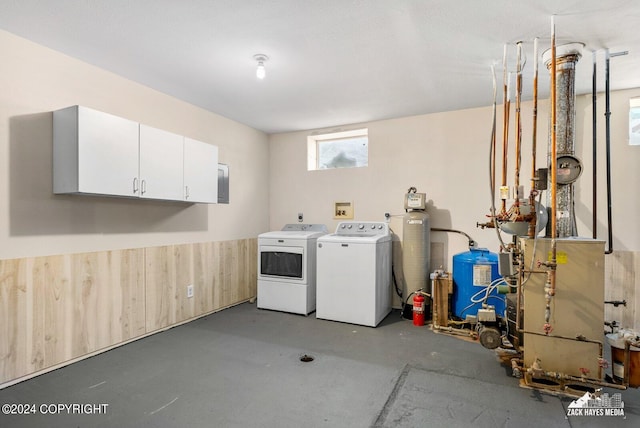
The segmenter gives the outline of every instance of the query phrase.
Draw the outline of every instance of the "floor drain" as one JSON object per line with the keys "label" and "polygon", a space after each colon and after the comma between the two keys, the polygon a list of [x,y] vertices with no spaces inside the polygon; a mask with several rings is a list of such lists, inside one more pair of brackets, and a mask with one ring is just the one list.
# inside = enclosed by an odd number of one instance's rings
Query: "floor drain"
{"label": "floor drain", "polygon": [[314,361],[314,357],[310,355],[305,354],[300,357],[300,361],[305,362],[310,362]]}

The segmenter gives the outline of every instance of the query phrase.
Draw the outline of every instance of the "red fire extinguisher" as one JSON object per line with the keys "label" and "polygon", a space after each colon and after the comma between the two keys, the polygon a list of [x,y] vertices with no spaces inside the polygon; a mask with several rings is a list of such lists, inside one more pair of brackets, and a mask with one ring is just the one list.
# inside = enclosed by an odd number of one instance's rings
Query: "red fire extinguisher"
{"label": "red fire extinguisher", "polygon": [[422,294],[416,293],[413,298],[413,324],[416,326],[424,326],[425,322],[425,298]]}

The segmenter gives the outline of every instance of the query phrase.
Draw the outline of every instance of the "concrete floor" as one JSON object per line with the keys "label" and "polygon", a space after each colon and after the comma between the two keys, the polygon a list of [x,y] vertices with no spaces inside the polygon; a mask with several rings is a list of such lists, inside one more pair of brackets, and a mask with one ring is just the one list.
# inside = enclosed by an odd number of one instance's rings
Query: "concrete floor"
{"label": "concrete floor", "polygon": [[[255,305],[246,303],[149,337],[13,386],[0,391],[0,404],[35,404],[36,414],[20,415],[0,415],[0,427],[350,427],[595,427],[640,426],[640,389],[621,391],[626,417],[566,417],[566,409],[571,400],[520,387],[508,368],[501,365],[495,353],[477,344],[442,334],[434,334],[426,327],[415,327],[395,310],[375,329],[296,315],[257,309]],[[108,404],[102,414],[70,414],[65,410],[58,412],[51,404]],[[311,362],[299,361],[303,355],[314,356]],[[43,408],[56,414],[41,414]]]}

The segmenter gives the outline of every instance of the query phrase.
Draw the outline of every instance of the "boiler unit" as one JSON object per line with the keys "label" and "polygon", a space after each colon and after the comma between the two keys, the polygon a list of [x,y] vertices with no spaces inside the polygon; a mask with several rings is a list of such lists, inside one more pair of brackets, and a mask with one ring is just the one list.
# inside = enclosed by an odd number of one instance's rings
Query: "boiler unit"
{"label": "boiler unit", "polygon": [[[531,371],[526,375],[528,383],[549,385],[549,378],[544,372],[557,372],[576,377],[586,377],[600,380],[604,377],[603,366],[604,285],[604,241],[582,238],[557,238],[557,283],[554,296],[550,297],[548,323],[546,319],[546,300],[545,283],[548,277],[543,273],[532,272],[522,288],[524,348],[524,363],[526,367],[535,367],[541,372]],[[544,263],[548,261],[551,245],[551,239],[545,238],[530,239],[520,238],[520,245],[524,252],[524,266],[535,266],[540,262]]]}

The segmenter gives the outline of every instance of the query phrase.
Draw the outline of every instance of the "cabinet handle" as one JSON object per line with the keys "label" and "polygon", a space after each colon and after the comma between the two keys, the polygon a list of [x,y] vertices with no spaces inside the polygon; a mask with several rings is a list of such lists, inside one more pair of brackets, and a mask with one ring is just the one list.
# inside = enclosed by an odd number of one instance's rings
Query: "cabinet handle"
{"label": "cabinet handle", "polygon": [[185,198],[188,199],[189,197],[189,187],[187,186],[185,186]]}
{"label": "cabinet handle", "polygon": [[142,179],[144,180],[141,180],[141,194],[143,194],[143,196],[146,192],[146,180]]}
{"label": "cabinet handle", "polygon": [[135,195],[138,191],[138,178],[136,177],[134,177],[133,182],[133,192]]}

